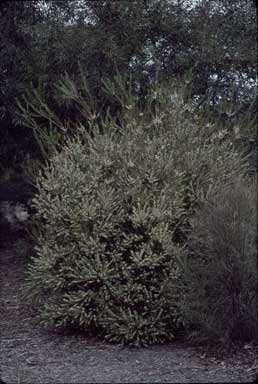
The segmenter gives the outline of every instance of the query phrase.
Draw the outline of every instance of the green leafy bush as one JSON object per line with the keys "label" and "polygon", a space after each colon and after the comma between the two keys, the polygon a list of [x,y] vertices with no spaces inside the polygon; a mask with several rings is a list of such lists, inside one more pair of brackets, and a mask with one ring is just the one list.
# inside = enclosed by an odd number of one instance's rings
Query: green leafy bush
{"label": "green leafy bush", "polygon": [[[190,107],[179,96],[174,103],[164,90],[157,90],[159,101],[154,112],[147,103],[145,113],[138,109],[135,99],[126,93],[119,82],[117,88],[112,88],[112,96],[117,98],[121,104],[123,113],[119,116],[119,123],[108,115],[102,125],[102,133],[92,118],[90,134],[84,131],[73,138],[68,139],[61,152],[53,153],[49,163],[38,177],[38,193],[34,199],[34,230],[36,245],[36,255],[32,258],[28,273],[27,286],[28,295],[39,304],[43,321],[58,327],[73,325],[84,328],[87,332],[100,335],[111,341],[135,345],[162,342],[172,338],[183,319],[178,308],[180,280],[180,261],[184,252],[178,230],[186,224],[197,204],[217,182],[221,183],[239,172],[245,165],[234,151],[230,142],[220,142],[216,137],[212,137],[208,127],[198,125],[191,114]],[[168,302],[164,292],[168,280],[173,281],[173,289]]]}
{"label": "green leafy bush", "polygon": [[185,295],[180,297],[184,315],[190,326],[192,338],[196,340],[207,340],[216,341],[226,344],[233,342],[257,340],[257,183],[240,177],[227,184],[212,191],[203,207],[198,212],[192,220],[192,230],[188,238],[188,246],[189,250],[188,259],[184,266],[184,281],[187,288]]}

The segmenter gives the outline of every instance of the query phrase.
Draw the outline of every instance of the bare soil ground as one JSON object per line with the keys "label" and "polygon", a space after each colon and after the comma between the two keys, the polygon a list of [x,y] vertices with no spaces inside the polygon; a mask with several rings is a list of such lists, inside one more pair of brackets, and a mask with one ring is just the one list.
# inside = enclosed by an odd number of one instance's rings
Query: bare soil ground
{"label": "bare soil ground", "polygon": [[81,333],[58,333],[43,329],[39,326],[37,316],[33,310],[22,299],[21,294],[26,266],[26,261],[16,253],[14,246],[0,250],[0,271],[1,285],[0,308],[1,334],[1,380],[6,383],[32,383],[36,384],[59,383],[186,383],[252,382],[256,379],[258,370],[256,348],[252,345],[246,345],[232,354],[222,355],[206,346],[194,346],[182,340],[164,345],[138,349],[134,348],[124,348],[87,337]]}

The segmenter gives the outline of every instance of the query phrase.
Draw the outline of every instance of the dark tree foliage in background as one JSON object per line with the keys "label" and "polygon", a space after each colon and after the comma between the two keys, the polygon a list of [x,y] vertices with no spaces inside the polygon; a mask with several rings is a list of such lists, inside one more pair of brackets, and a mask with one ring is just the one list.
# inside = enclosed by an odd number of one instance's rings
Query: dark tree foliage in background
{"label": "dark tree foliage in background", "polygon": [[48,84],[48,88],[53,80],[51,73],[54,73],[54,64],[51,59],[55,56],[59,56],[58,48],[58,44],[67,15],[71,12],[65,2],[60,1],[52,2],[47,2],[47,9],[44,9],[46,2],[36,1],[2,1],[0,8],[0,29],[1,33],[0,64],[0,109],[1,129],[0,164],[2,169],[8,166],[14,166],[20,163],[24,158],[26,152],[35,151],[36,149],[32,133],[23,125],[17,112],[16,98],[20,98],[27,90],[37,86],[42,82]]}
{"label": "dark tree foliage in background", "polygon": [[21,99],[26,92],[40,86],[44,89],[46,100],[51,104],[61,120],[65,121],[67,115],[76,114],[76,109],[59,104],[55,97],[56,91],[55,84],[66,72],[76,82],[80,81],[80,67],[87,78],[91,93],[99,106],[103,109],[110,107],[115,115],[117,106],[101,90],[102,79],[113,78],[116,73],[131,75],[135,86],[135,90],[144,102],[146,94],[158,71],[161,80],[181,76],[192,70],[193,84],[192,93],[201,105],[206,104],[217,117],[221,98],[232,100],[236,111],[244,112],[255,98],[256,62],[256,7],[251,0],[203,0],[196,2],[189,0],[125,0],[121,1],[107,0],[93,1],[89,0],[65,1],[59,0],[41,1],[2,1],[0,8],[0,107],[1,131],[0,160],[1,172],[7,167],[20,167],[27,153],[36,157],[40,154],[32,131],[26,127],[19,114],[16,99]]}

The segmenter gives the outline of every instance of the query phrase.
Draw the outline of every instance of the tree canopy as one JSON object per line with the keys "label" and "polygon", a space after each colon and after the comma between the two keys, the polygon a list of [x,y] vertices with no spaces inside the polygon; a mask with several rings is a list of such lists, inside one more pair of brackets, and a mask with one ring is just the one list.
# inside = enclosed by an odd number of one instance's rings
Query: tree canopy
{"label": "tree canopy", "polygon": [[256,7],[251,0],[198,0],[132,0],[115,1],[111,0],[84,0],[68,1],[56,0],[42,1],[2,1],[0,11],[1,48],[0,53],[0,97],[1,143],[0,154],[2,163],[14,163],[13,153],[16,153],[16,162],[21,162],[26,153],[36,151],[36,145],[32,134],[23,123],[18,112],[16,99],[20,99],[28,91],[40,86],[44,88],[48,101],[63,113],[55,99],[56,90],[55,85],[58,80],[67,73],[75,81],[80,82],[80,67],[86,77],[91,93],[101,107],[105,105],[110,107],[110,101],[101,90],[102,79],[111,79],[118,73],[122,75],[131,75],[136,91],[143,100],[158,71],[161,81],[182,76],[192,70],[192,94],[200,103],[207,102],[216,109],[222,99],[231,99],[237,107],[246,108],[256,97],[255,88],[257,77],[256,67],[257,45]]}

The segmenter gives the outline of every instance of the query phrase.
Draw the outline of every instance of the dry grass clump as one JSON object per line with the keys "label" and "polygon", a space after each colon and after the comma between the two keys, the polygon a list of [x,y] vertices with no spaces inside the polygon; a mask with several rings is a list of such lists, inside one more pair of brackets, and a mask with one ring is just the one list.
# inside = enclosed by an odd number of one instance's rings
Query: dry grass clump
{"label": "dry grass clump", "polygon": [[201,340],[206,339],[215,340],[225,343],[243,341],[257,340],[257,182],[248,180],[242,177],[238,177],[226,185],[216,188],[211,192],[203,206],[196,214],[191,223],[192,229],[188,239],[188,246],[189,250],[188,259],[184,266],[184,279],[186,287],[186,294],[181,299],[184,315],[191,327],[193,338]]}

